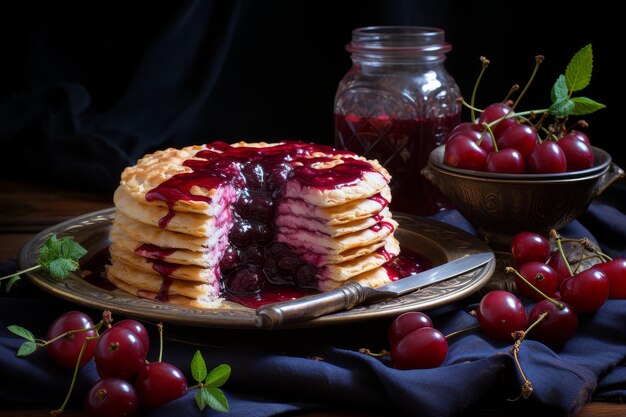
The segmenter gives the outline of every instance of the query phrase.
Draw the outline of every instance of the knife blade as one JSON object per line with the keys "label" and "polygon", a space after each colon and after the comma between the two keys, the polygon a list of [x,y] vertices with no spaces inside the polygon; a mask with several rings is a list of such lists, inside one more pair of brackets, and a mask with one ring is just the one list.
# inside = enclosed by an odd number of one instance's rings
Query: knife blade
{"label": "knife blade", "polygon": [[338,311],[347,310],[364,303],[371,303],[404,295],[425,287],[463,274],[478,268],[494,260],[494,254],[490,252],[482,252],[463,257],[434,267],[420,273],[414,274],[377,288],[362,285],[355,281],[348,282],[344,285],[329,291],[303,297],[293,300],[279,302],[266,305],[257,308],[255,322],[257,327],[271,329],[299,322],[308,320]]}

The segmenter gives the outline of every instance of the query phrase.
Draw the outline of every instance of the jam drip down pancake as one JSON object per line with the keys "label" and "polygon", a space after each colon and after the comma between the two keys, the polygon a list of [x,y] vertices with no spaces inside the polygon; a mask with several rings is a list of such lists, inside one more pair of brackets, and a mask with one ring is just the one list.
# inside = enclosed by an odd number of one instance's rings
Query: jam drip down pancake
{"label": "jam drip down pancake", "polygon": [[120,289],[139,297],[202,308],[218,306],[224,298],[256,297],[268,287],[286,285],[310,292],[326,291],[352,280],[375,287],[399,278],[397,269],[390,266],[401,250],[394,234],[398,225],[388,208],[391,197],[389,186],[390,174],[376,161],[368,160],[353,153],[311,143],[286,141],[278,143],[228,143],[219,142],[160,151],[145,156],[122,172],[120,184],[114,195],[116,214],[111,232],[110,263],[107,267],[107,278]]}

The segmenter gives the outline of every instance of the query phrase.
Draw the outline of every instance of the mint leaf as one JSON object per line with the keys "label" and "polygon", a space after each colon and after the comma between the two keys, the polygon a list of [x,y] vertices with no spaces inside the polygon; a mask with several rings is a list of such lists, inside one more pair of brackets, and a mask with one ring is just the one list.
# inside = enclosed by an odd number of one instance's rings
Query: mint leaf
{"label": "mint leaf", "polygon": [[55,279],[60,280],[66,278],[70,272],[75,270],[79,267],[78,259],[88,253],[82,246],[74,241],[69,237],[65,237],[61,239],[57,239],[56,235],[50,235],[40,249],[38,260],[39,265],[51,275]]}
{"label": "mint leaf", "polygon": [[50,274],[54,279],[59,280],[66,278],[70,272],[76,270],[78,266],[77,262],[71,259],[60,258],[54,260],[49,264],[48,268]]}
{"label": "mint leaf", "polygon": [[60,254],[62,257],[70,259],[79,259],[84,256],[88,252],[83,247],[74,241],[69,237],[65,237],[59,240]]}
{"label": "mint leaf", "polygon": [[584,97],[574,97],[570,100],[575,104],[571,112],[572,115],[583,115],[595,112],[606,107],[605,105],[588,98]]}
{"label": "mint leaf", "polygon": [[578,91],[583,89],[589,85],[592,73],[593,61],[592,44],[588,44],[576,53],[567,66],[565,73],[565,78],[569,91],[572,92]]}
{"label": "mint leaf", "polygon": [[205,399],[210,407],[214,410],[221,412],[227,412],[229,409],[229,405],[227,400],[224,394],[220,389],[216,388],[208,388],[204,387],[199,391],[205,391],[206,395]]}
{"label": "mint leaf", "polygon": [[199,350],[194,354],[191,363],[191,370],[192,376],[196,381],[200,383],[207,378],[207,369],[206,364]]}
{"label": "mint leaf", "polygon": [[41,247],[39,252],[39,256],[37,260],[38,264],[39,264],[47,270],[49,263],[53,261],[55,258],[55,256],[53,252],[50,247],[44,244],[45,245]]}
{"label": "mint leaf", "polygon": [[568,88],[565,80],[565,76],[561,74],[557,79],[554,84],[552,88],[551,93],[552,102],[554,103],[568,99],[569,95]]}
{"label": "mint leaf", "polygon": [[552,104],[549,109],[548,112],[558,118],[565,118],[569,116],[575,105],[571,99],[566,99],[564,100],[560,100]]}
{"label": "mint leaf", "polygon": [[209,405],[209,400],[210,402],[208,391],[204,388],[200,388],[196,394],[195,397],[195,401],[198,408],[201,411]]}
{"label": "mint leaf", "polygon": [[16,325],[11,325],[6,328],[10,331],[10,332],[27,340],[35,343],[35,339],[33,333],[28,330],[20,326]]}
{"label": "mint leaf", "polygon": [[216,388],[222,386],[229,378],[231,374],[231,369],[229,365],[225,364],[222,364],[215,368],[211,371],[206,379],[205,385],[209,387]]}
{"label": "mint leaf", "polygon": [[35,342],[30,341],[26,341],[21,345],[16,354],[16,356],[20,357],[24,357],[34,353],[37,347],[35,343]]}

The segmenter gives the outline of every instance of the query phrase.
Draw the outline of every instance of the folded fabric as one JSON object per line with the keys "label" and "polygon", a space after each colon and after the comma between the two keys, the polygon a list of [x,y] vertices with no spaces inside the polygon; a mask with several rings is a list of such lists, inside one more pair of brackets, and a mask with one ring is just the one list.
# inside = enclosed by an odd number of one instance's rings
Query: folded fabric
{"label": "folded fabric", "polygon": [[[454,416],[484,407],[514,407],[534,414],[574,416],[590,400],[626,402],[626,300],[609,300],[598,312],[581,318],[578,333],[558,352],[536,341],[525,338],[519,351],[520,365],[535,389],[530,398],[511,401],[520,395],[522,382],[511,352],[512,343],[493,342],[476,329],[451,338],[447,357],[442,367],[423,370],[397,370],[392,367],[388,357],[379,358],[360,353],[360,347],[376,351],[387,349],[386,328],[391,319],[379,319],[348,326],[277,331],[193,329],[165,326],[164,360],[179,367],[193,386],[189,362],[198,349],[205,359],[209,369],[223,363],[231,365],[232,375],[223,388],[230,405],[229,416],[275,416],[282,413],[344,408],[391,415]],[[5,328],[15,323],[29,329],[38,337],[43,337],[52,319],[64,311],[72,309],[85,311],[97,321],[101,313],[64,302],[40,291],[24,279],[20,286],[0,297],[0,408],[57,408],[63,400],[72,377],[72,371],[63,370],[51,362],[43,350],[25,358],[17,358],[15,354],[23,341]],[[474,325],[477,320],[469,313],[478,300],[470,296],[464,306],[430,311],[436,326],[445,334]],[[592,204],[589,211],[599,223],[588,229],[575,221],[561,232],[565,235],[592,237],[602,221],[624,221],[622,212],[607,213],[607,206],[601,202]],[[184,396],[149,413],[151,417],[178,415],[193,416],[215,415],[210,409],[199,411],[193,399],[195,392],[191,391]],[[82,369],[70,404],[70,408],[81,408],[86,391],[99,379],[93,361]],[[472,232],[471,226],[454,210],[436,217]],[[147,360],[156,360],[158,339],[153,331],[152,348]],[[3,274],[15,269],[15,262],[2,262],[0,268]],[[613,256],[621,254],[614,235],[611,240]],[[620,240],[626,243],[626,233]]]}

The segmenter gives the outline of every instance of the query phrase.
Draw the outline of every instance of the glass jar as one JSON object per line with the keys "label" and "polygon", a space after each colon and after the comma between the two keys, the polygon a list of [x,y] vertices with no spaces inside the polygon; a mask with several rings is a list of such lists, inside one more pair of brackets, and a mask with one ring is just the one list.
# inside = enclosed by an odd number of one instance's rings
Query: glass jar
{"label": "glass jar", "polygon": [[334,106],[335,122],[335,148],[349,150],[370,159],[376,159],[391,173],[392,179],[390,185],[393,197],[390,206],[392,210],[423,216],[433,214],[446,208],[446,200],[438,189],[421,175],[420,171],[426,165],[430,152],[444,141],[450,129],[461,121],[461,105],[457,100],[461,95],[457,84],[444,67],[445,55],[453,48],[445,41],[443,29],[429,27],[397,26],[360,27],[353,31],[351,42],[345,47],[351,54],[352,66],[340,82],[336,93]]}

